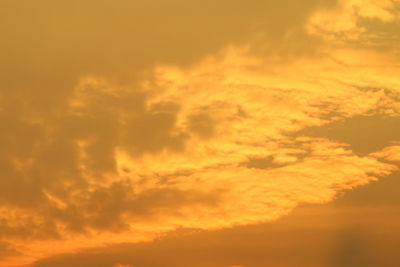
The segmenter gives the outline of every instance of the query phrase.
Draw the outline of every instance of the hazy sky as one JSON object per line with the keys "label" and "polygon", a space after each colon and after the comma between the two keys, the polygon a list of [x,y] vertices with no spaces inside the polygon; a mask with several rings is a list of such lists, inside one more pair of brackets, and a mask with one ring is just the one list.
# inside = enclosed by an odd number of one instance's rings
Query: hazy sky
{"label": "hazy sky", "polygon": [[400,0],[219,0],[153,0],[1,0],[0,9],[0,267],[48,267],[52,266],[115,267],[309,267],[400,266],[396,250],[400,239],[400,23]]}

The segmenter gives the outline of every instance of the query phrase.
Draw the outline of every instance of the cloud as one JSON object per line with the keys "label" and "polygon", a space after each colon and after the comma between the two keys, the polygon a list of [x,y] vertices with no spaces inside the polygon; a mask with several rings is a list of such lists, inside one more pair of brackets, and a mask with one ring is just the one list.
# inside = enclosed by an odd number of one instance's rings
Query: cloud
{"label": "cloud", "polygon": [[[388,24],[395,24],[399,22],[400,15],[399,10],[400,2],[396,0],[392,1],[388,0],[379,1],[373,0],[362,1],[356,0],[339,0],[334,8],[330,8],[316,12],[311,16],[309,22],[306,27],[310,33],[322,36],[331,42],[343,44],[356,41],[359,46],[368,46],[375,45],[379,43],[386,42],[391,39],[388,35]],[[386,25],[383,27],[377,27],[377,25]],[[375,23],[370,23],[372,21]]]}
{"label": "cloud", "polygon": [[248,266],[261,267],[270,265],[277,266],[337,266],[348,264],[358,265],[367,260],[369,265],[380,265],[395,266],[399,261],[395,244],[399,237],[400,233],[396,223],[399,217],[398,206],[381,208],[374,207],[374,201],[366,198],[365,201],[372,205],[364,207],[347,205],[310,205],[299,207],[290,215],[278,221],[267,223],[223,229],[216,231],[180,230],[151,242],[129,243],[108,246],[100,248],[93,248],[74,253],[56,255],[36,262],[33,266],[38,267],[60,266],[59,267],[78,265],[84,263],[88,266],[109,267],[119,262],[135,266],[152,267],[168,266],[175,267],[183,267],[187,266],[202,267]]}
{"label": "cloud", "polygon": [[[150,80],[143,80],[140,87],[125,86],[92,76],[83,78],[72,92],[65,105],[49,118],[36,120],[32,117],[20,118],[21,136],[28,131],[37,132],[19,151],[3,153],[3,163],[9,170],[9,179],[3,179],[2,203],[6,209],[2,216],[3,237],[13,241],[34,257],[66,250],[119,242],[149,240],[160,234],[179,228],[214,229],[272,221],[290,213],[300,203],[325,203],[334,200],[338,192],[369,183],[396,170],[397,166],[382,162],[367,154],[358,155],[348,149],[346,144],[323,138],[303,136],[302,130],[311,127],[324,127],[336,121],[371,112],[385,112],[380,104],[381,99],[391,99],[391,95],[382,90],[361,90],[355,86],[320,77],[318,85],[312,85],[313,78],[304,69],[313,68],[313,59],[300,65],[276,66],[274,75],[265,74],[260,62],[246,55],[245,50],[230,50],[223,61],[210,58],[189,69],[160,65]],[[12,188],[26,189],[26,194],[6,194]],[[14,142],[21,138],[16,131],[5,135]],[[22,241],[25,237],[42,245],[25,246]],[[271,163],[263,163],[263,159],[270,159]]]}
{"label": "cloud", "polygon": [[388,146],[387,148],[386,146],[383,150],[372,153],[373,156],[384,159],[391,162],[399,162],[400,160],[400,146]]}
{"label": "cloud", "polygon": [[[288,1],[260,3],[253,1],[241,9],[238,2],[200,3],[159,2],[157,6],[147,2],[72,1],[57,4],[44,0],[19,8],[11,1],[6,1],[1,16],[5,39],[0,48],[5,60],[1,67],[0,121],[4,129],[0,134],[0,210],[0,228],[4,242],[14,244],[23,255],[9,261],[27,263],[50,254],[110,243],[147,241],[178,228],[214,229],[272,221],[290,213],[296,206],[306,203],[325,203],[334,200],[339,192],[369,183],[396,170],[396,165],[381,160],[375,155],[350,150],[347,139],[308,134],[307,129],[320,129],[361,116],[388,116],[396,120],[400,111],[398,71],[393,52],[328,46],[305,28],[311,15],[323,8],[336,8],[334,1],[307,1],[299,5]],[[363,134],[357,128],[355,138]],[[292,39],[304,41],[295,45]]]}

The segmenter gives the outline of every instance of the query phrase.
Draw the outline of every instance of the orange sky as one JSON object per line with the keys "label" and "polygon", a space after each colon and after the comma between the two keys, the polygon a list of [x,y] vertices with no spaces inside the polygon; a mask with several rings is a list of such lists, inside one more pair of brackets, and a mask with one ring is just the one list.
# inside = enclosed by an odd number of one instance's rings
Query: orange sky
{"label": "orange sky", "polygon": [[400,239],[398,228],[400,197],[398,193],[400,152],[400,0],[208,1],[159,0],[155,1],[101,0],[29,0],[23,1],[3,0],[0,10],[0,126],[0,267],[94,266],[99,267],[193,267],[396,266],[395,245]]}

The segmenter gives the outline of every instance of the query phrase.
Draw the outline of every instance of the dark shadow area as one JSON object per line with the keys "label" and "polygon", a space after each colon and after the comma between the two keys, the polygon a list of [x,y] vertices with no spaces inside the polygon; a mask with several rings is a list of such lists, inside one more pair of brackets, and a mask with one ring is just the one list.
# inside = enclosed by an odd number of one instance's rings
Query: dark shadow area
{"label": "dark shadow area", "polygon": [[332,204],[339,207],[346,207],[347,205],[356,206],[367,207],[372,205],[376,205],[390,207],[400,207],[400,172],[396,172],[388,176],[382,178],[378,181],[364,186],[358,187],[346,192]]}
{"label": "dark shadow area", "polygon": [[352,150],[357,153],[365,154],[377,151],[389,145],[394,141],[398,141],[400,134],[400,117],[392,117],[380,115],[375,115],[373,116],[358,116],[338,121],[319,127],[315,127],[309,128],[303,131],[302,134],[314,137],[321,137],[345,143],[350,144]]}

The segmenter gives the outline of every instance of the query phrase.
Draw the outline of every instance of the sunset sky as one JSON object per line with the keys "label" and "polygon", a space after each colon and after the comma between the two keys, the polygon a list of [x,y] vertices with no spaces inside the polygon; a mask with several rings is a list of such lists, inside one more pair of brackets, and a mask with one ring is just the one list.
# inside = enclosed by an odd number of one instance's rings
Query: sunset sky
{"label": "sunset sky", "polygon": [[381,267],[400,267],[400,0],[47,0],[0,0],[0,267]]}

